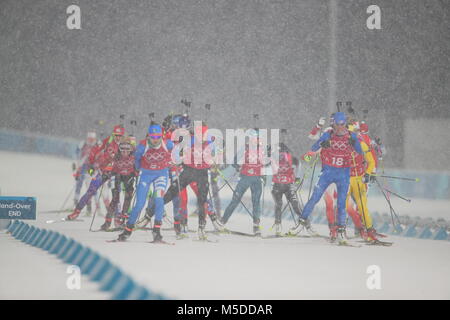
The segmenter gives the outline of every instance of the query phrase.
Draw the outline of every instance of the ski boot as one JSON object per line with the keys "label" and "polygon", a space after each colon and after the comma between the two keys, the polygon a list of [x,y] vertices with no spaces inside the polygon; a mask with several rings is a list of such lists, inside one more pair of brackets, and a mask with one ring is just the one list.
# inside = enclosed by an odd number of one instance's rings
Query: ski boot
{"label": "ski boot", "polygon": [[115,221],[114,222],[116,227],[120,227],[119,228],[123,226],[127,220],[128,219],[128,215],[127,215],[123,213],[115,217]]}
{"label": "ski boot", "polygon": [[72,212],[74,213],[72,213],[66,217],[66,220],[75,220],[80,214],[81,210],[80,209],[76,209]]}
{"label": "ski boot", "polygon": [[109,229],[111,225],[112,219],[110,218],[106,218],[104,224],[102,224],[102,227],[101,225],[100,230],[105,231],[109,230]]}
{"label": "ski boot", "polygon": [[330,242],[334,243],[336,241],[337,237],[337,231],[338,227],[335,225],[331,225],[330,227],[329,225],[330,231]]}
{"label": "ski boot", "polygon": [[206,225],[205,221],[201,221],[200,223],[199,221],[198,234],[199,240],[207,240],[206,232],[205,231],[205,223]]}
{"label": "ski boot", "polygon": [[367,240],[367,233],[365,229],[365,228],[361,227],[363,228],[355,228],[355,238],[360,238],[364,240]]}
{"label": "ski boot", "polygon": [[187,238],[187,232],[182,232],[186,230],[186,226],[183,226],[179,221],[175,221],[174,224],[174,228],[176,235],[176,239],[180,240],[181,239]]}
{"label": "ski boot", "polygon": [[314,237],[318,237],[319,235],[313,228],[309,222],[305,227],[306,230],[309,235],[309,236]]}
{"label": "ski boot", "polygon": [[180,236],[181,232],[181,223],[178,221],[174,221],[174,229],[177,237]]}
{"label": "ski boot", "polygon": [[282,236],[282,227],[280,222],[275,222],[275,223],[272,228],[274,231],[275,229],[275,235],[278,236]]}
{"label": "ski boot", "polygon": [[122,242],[127,240],[130,236],[132,232],[134,226],[130,225],[130,226],[127,225],[124,229],[123,231],[118,237],[117,241],[121,241]]}
{"label": "ski boot", "polygon": [[162,236],[160,232],[161,226],[161,221],[155,221],[155,222],[154,226],[152,230],[153,240],[152,242],[162,242]]}
{"label": "ski boot", "polygon": [[261,236],[261,228],[259,222],[259,221],[255,222],[254,221],[253,228],[253,232],[255,236]]}
{"label": "ski boot", "polygon": [[347,245],[347,242],[345,232],[345,227],[343,226],[337,226],[337,239],[338,245]]}
{"label": "ski boot", "polygon": [[211,216],[211,221],[216,231],[221,233],[225,232],[225,230],[224,226],[218,218],[214,215],[215,216]]}
{"label": "ski boot", "polygon": [[298,221],[298,223],[296,227],[292,228],[288,231],[288,235],[293,236],[299,235],[308,225],[309,227],[309,221],[304,219],[300,217]]}
{"label": "ski boot", "polygon": [[374,242],[378,241],[377,233],[375,229],[373,227],[368,229],[367,230],[367,236],[365,240],[369,242]]}

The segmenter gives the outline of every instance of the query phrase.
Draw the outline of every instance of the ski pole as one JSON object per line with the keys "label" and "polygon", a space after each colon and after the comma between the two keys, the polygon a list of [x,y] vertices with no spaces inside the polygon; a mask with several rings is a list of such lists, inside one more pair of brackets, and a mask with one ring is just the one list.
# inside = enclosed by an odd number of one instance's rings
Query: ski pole
{"label": "ski pole", "polygon": [[[311,180],[309,189],[308,198],[308,202],[310,199],[311,193],[313,182],[315,170],[318,158],[320,157],[318,156],[320,155],[316,154],[316,157],[314,161],[313,171],[311,176]],[[337,104],[338,112],[340,109],[340,105],[342,105],[342,102],[338,102]],[[320,137],[322,134],[322,126],[320,129]]]}
{"label": "ski pole", "polygon": [[303,211],[304,207],[304,205],[301,195],[297,189],[296,194],[299,200],[299,204],[301,205],[301,211]]}
{"label": "ski pole", "polygon": [[[90,232],[92,231],[92,227],[97,211],[99,207],[100,206],[96,206],[96,210],[95,208],[94,212],[91,222],[89,230]],[[100,197],[101,197],[103,189],[103,185],[104,186],[106,182],[105,180],[102,184],[100,192]]]}
{"label": "ski pole", "polygon": [[[217,210],[214,203],[212,194],[211,189],[211,184],[209,184],[208,189],[208,194],[210,199],[209,200],[213,211],[217,218],[219,219],[219,214],[218,216]],[[211,179],[212,181],[212,177],[210,177]],[[206,216],[205,219],[206,221]]]}
{"label": "ski pole", "polygon": [[[218,192],[224,188],[227,184],[225,183],[220,187],[218,188],[217,192]],[[235,172],[232,176],[231,178],[234,179],[236,175],[237,171],[235,171]]]}
{"label": "ski pole", "polygon": [[[187,205],[186,208],[186,216],[184,217],[182,216],[181,211],[181,194],[180,177],[179,168],[177,167],[175,167],[176,176],[176,180],[178,191],[178,199],[179,197],[178,208],[177,217],[181,219],[180,220],[184,218],[186,219],[186,229],[187,227],[188,218],[187,209]],[[174,220],[176,220],[175,218],[174,216]],[[187,195],[187,190],[186,193]]]}
{"label": "ski pole", "polygon": [[[228,187],[232,190],[234,196],[236,193],[235,189],[231,186],[223,174],[220,169],[216,168],[217,171],[221,177],[225,182]],[[253,215],[245,205],[242,200],[243,199],[239,199],[240,203],[242,204],[246,211],[252,218],[253,220]]]}
{"label": "ski pole", "polygon": [[[296,193],[300,194],[299,193],[299,192],[301,189],[305,180],[308,175],[308,174],[311,169],[311,167],[310,167],[306,170],[305,170],[304,174],[301,180],[302,180],[298,187],[297,186]],[[288,208],[287,203],[283,209],[281,214],[283,215],[283,214],[287,208],[287,206]],[[317,159],[313,162],[316,163],[318,159],[319,158],[315,158]],[[300,199],[302,198],[300,197],[299,197]],[[303,205],[303,202],[302,203]]]}
{"label": "ski pole", "polygon": [[384,196],[386,200],[387,201],[390,208],[391,218],[392,218],[393,226],[395,227],[394,219],[393,216],[393,212],[396,217],[399,224],[400,224],[400,221],[395,211],[392,206],[390,201],[387,196],[382,187],[378,181],[377,179],[375,180],[380,190]]}
{"label": "ski pole", "polygon": [[389,193],[395,195],[393,196],[397,196],[399,198],[408,202],[410,202],[413,200],[405,198],[398,194],[394,192],[389,190],[389,189],[383,187],[384,190]]}
{"label": "ski pole", "polygon": [[261,217],[265,216],[264,215],[264,202],[265,186],[265,180],[263,177],[262,182],[262,200],[261,213]]}
{"label": "ski pole", "polygon": [[65,206],[66,206],[66,204],[73,192],[75,188],[75,186],[74,184],[71,190],[64,201],[63,204],[58,212],[58,215],[63,211]]}
{"label": "ski pole", "polygon": [[297,225],[297,223],[293,210],[292,206],[289,200],[287,200],[289,207],[291,215],[295,224]]}
{"label": "ski pole", "polygon": [[380,175],[374,175],[372,176],[378,177],[394,179],[404,180],[407,181],[418,182],[421,180],[418,178],[414,178],[398,177],[394,176]]}
{"label": "ski pole", "polygon": [[311,177],[310,185],[309,189],[308,198],[308,202],[310,199],[311,193],[313,182],[315,170],[317,162],[318,156],[316,156],[316,158],[314,162],[313,169]]}
{"label": "ski pole", "polygon": [[138,181],[138,176],[135,176],[134,179],[135,179],[134,184],[134,188],[130,203],[130,205],[126,213],[127,215],[128,217],[131,211],[134,207],[136,203],[136,196]]}
{"label": "ski pole", "polygon": [[[305,176],[304,178],[303,176],[302,181],[299,185],[296,190],[297,195],[302,186],[304,181],[305,181]],[[289,200],[282,210],[281,214],[281,218],[288,207],[289,205]]]}
{"label": "ski pole", "polygon": [[[357,178],[356,182],[358,189],[359,196],[361,205],[361,214],[362,220],[366,229],[367,229],[367,223],[365,217],[365,211],[366,213],[364,206],[362,198],[361,189],[359,184],[359,180]],[[361,181],[362,183],[362,179],[361,177]],[[367,213],[368,215],[368,210]],[[357,206],[358,208],[358,205]]]}

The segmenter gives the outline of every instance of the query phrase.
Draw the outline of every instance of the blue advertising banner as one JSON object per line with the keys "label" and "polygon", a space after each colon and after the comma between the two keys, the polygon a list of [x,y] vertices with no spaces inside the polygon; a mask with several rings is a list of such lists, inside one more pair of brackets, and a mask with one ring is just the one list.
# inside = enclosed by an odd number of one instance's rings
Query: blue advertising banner
{"label": "blue advertising banner", "polygon": [[36,198],[32,197],[8,197],[4,196],[0,198],[0,219],[11,219],[36,220]]}

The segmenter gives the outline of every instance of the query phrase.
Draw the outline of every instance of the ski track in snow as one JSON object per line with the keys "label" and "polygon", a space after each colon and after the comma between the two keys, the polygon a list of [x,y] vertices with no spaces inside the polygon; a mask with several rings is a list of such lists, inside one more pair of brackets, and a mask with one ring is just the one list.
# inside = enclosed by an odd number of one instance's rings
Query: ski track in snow
{"label": "ski track in snow", "polygon": [[[187,299],[450,299],[450,241],[424,240],[390,236],[386,240],[395,242],[392,247],[374,247],[364,246],[360,248],[339,247],[329,244],[323,238],[296,238],[262,239],[233,235],[209,235],[215,239],[219,239],[219,243],[207,243],[195,241],[196,233],[190,233],[190,239],[175,240],[174,232],[162,230],[165,241],[176,242],[175,246],[148,244],[153,239],[149,231],[135,231],[127,243],[107,243],[106,240],[116,238],[118,233],[89,232],[91,217],[80,216],[85,222],[46,224],[46,220],[63,217],[68,213],[41,213],[42,211],[59,209],[73,185],[70,160],[22,153],[0,152],[2,163],[0,170],[0,187],[3,195],[14,196],[33,196],[37,198],[38,217],[36,221],[24,221],[39,227],[56,230],[98,251],[131,275],[137,282],[172,298]],[[68,275],[65,271],[66,265],[44,251],[19,243],[2,231],[0,235],[0,246],[2,254],[0,265],[0,298],[7,299],[25,298],[42,299],[57,297],[63,299],[75,299],[64,285]],[[392,201],[398,214],[405,214],[448,218],[448,201],[438,201],[414,199],[411,205]],[[252,223],[248,214],[235,212],[226,226],[233,230],[252,232]],[[381,290],[369,290],[365,284],[368,278],[367,269],[369,265],[379,265],[381,272]],[[83,297],[87,299],[99,299],[108,297],[94,290],[95,285],[83,278],[89,291]],[[263,235],[271,234],[272,217],[262,217]],[[270,192],[266,187],[265,202],[265,213],[273,208]],[[369,198],[370,209],[382,205],[382,200]],[[325,236],[328,232],[327,226],[315,225],[316,230]],[[190,217],[189,229],[197,229],[197,217]],[[103,222],[103,217],[97,216],[92,229],[97,229]],[[21,289],[14,289],[14,279],[21,279]],[[282,226],[285,232],[293,223],[286,220]],[[172,205],[167,205],[168,216],[172,219]],[[209,220],[206,228],[213,230]],[[45,286],[56,281],[58,285]],[[72,206],[72,197],[67,205]],[[24,277],[34,273],[35,277]]]}

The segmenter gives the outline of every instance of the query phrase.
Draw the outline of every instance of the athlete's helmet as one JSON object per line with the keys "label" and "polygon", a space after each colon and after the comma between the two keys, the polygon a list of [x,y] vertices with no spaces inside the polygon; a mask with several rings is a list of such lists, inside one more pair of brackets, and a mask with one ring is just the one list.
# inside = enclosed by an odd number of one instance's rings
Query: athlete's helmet
{"label": "athlete's helmet", "polygon": [[95,132],[87,132],[86,141],[87,144],[92,146],[93,145],[94,145],[97,140],[97,137]]}
{"label": "athlete's helmet", "polygon": [[163,131],[161,126],[158,124],[153,124],[149,126],[148,131],[148,135],[152,137],[161,137],[163,135]]}
{"label": "athlete's helmet", "polygon": [[363,121],[360,124],[360,132],[364,134],[369,132],[369,128],[367,123]]}
{"label": "athlete's helmet", "polygon": [[187,129],[191,126],[191,122],[188,115],[187,114],[183,114],[185,115],[182,115],[179,121],[179,128],[183,128]]}
{"label": "athlete's helmet", "polygon": [[123,136],[125,133],[125,128],[120,125],[116,125],[113,130],[112,135],[121,136]]}
{"label": "athlete's helmet", "polygon": [[337,112],[333,114],[332,119],[332,124],[342,125],[347,123],[347,119],[346,116],[344,112]]}

